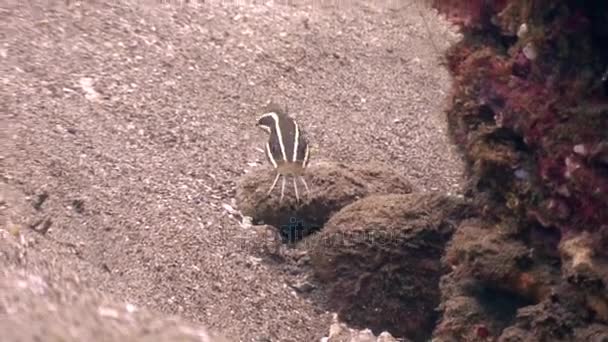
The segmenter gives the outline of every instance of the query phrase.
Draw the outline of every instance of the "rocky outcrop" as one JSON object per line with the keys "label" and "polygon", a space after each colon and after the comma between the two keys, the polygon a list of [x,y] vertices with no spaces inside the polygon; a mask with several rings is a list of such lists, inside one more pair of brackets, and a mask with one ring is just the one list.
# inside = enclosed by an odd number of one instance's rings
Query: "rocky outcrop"
{"label": "rocky outcrop", "polygon": [[472,341],[485,336],[498,336],[502,330],[511,324],[520,308],[538,303],[550,297],[552,286],[559,280],[559,272],[546,265],[547,256],[540,250],[529,249],[524,243],[510,235],[508,227],[493,225],[477,218],[463,221],[456,231],[445,252],[443,259],[444,265],[452,271],[441,278],[442,303],[440,307],[442,315],[433,336],[443,341],[455,340]]}
{"label": "rocky outcrop", "polygon": [[328,287],[331,306],[336,308],[342,320],[357,327],[369,327],[376,333],[386,330],[397,336],[407,337],[415,341],[422,341],[430,335],[436,318],[435,309],[440,300],[439,277],[447,271],[442,269],[441,263],[444,247],[460,220],[469,210],[462,199],[437,193],[413,193],[401,195],[371,195],[346,206],[329,220],[321,232],[305,241],[310,250],[311,260],[315,274]]}
{"label": "rocky outcrop", "polygon": [[455,81],[451,106],[447,113],[452,136],[469,164],[467,195],[474,199],[482,214],[479,220],[462,224],[450,244],[443,262],[455,269],[442,279],[442,318],[434,334],[438,340],[478,341],[486,339],[504,341],[600,341],[607,336],[608,244],[608,184],[607,161],[608,103],[607,50],[604,42],[608,36],[608,7],[605,2],[556,2],[540,0],[472,1],[434,0],[434,6],[462,28],[464,39],[450,49],[447,55],[448,64]]}
{"label": "rocky outcrop", "polygon": [[281,180],[270,196],[266,196],[267,191],[272,183],[275,173],[271,168],[260,168],[247,173],[239,182],[236,195],[237,205],[242,214],[253,218],[253,223],[258,224],[264,223],[273,226],[281,231],[285,240],[296,241],[313,232],[319,230],[332,215],[348,204],[372,194],[386,194],[390,193],[405,194],[413,191],[413,187],[408,181],[398,174],[387,165],[378,163],[370,163],[365,166],[361,165],[351,165],[343,163],[320,162],[311,165],[307,171],[305,177],[310,188],[310,194],[306,193],[304,188],[298,179],[299,192],[302,202],[297,203],[291,179],[287,179],[285,189],[285,197],[279,204]]}

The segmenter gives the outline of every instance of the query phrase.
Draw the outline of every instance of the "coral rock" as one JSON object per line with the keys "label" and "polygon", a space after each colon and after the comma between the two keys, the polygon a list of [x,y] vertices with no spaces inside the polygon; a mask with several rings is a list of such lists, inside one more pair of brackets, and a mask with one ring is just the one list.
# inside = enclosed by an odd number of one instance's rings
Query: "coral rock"
{"label": "coral rock", "polygon": [[567,285],[561,285],[556,287],[551,297],[536,305],[524,307],[519,310],[513,325],[505,329],[497,341],[502,342],[545,341],[601,341],[581,337],[595,335],[601,330],[602,325],[596,325],[596,330],[590,331],[589,321],[592,317],[584,307],[584,298],[575,287]]}
{"label": "coral rock", "polygon": [[559,275],[557,271],[541,263],[535,263],[539,259],[534,255],[534,251],[518,240],[508,237],[500,228],[476,219],[463,222],[454,235],[446,251],[445,262],[454,268],[456,273],[464,277],[472,277],[481,282],[484,286],[514,293],[533,302],[540,302],[549,295],[551,285],[555,283]]}
{"label": "coral rock", "polygon": [[297,204],[291,179],[286,180],[284,201],[279,204],[281,180],[268,198],[266,194],[274,178],[274,171],[268,168],[259,169],[246,174],[238,183],[236,198],[238,207],[244,215],[252,217],[255,224],[264,223],[280,229],[287,240],[295,241],[317,230],[336,212],[348,204],[371,194],[407,194],[413,191],[412,185],[404,178],[391,169],[388,165],[377,163],[369,163],[365,166],[323,162],[310,165],[306,173],[305,177],[310,188],[310,195],[308,195],[302,185],[298,183],[301,202]]}
{"label": "coral rock", "polygon": [[442,340],[475,341],[486,336],[497,338],[503,329],[509,326],[516,316],[518,309],[541,302],[551,295],[552,286],[560,280],[559,269],[548,266],[543,260],[555,256],[546,256],[542,245],[536,249],[528,248],[524,243],[508,234],[509,229],[478,219],[470,219],[462,222],[454,234],[446,249],[442,262],[453,271],[442,277],[440,286],[442,302],[440,308],[442,315],[438,325],[433,333],[434,337]]}
{"label": "coral rock", "polygon": [[[433,0],[433,6],[462,28],[464,38],[447,52],[448,66],[454,78],[452,106],[447,113],[451,135],[462,150],[469,165],[469,179],[466,194],[474,198],[486,223],[468,223],[460,227],[449,247],[444,261],[455,270],[442,279],[443,317],[434,335],[439,338],[470,342],[486,335],[495,340],[504,328],[499,341],[601,341],[608,317],[608,144],[608,36],[608,1],[563,1],[529,0],[473,1]],[[479,289],[490,292],[506,305],[517,297],[523,302],[511,307],[508,314],[493,318],[497,305],[485,306]]]}
{"label": "coral rock", "polygon": [[322,231],[305,241],[311,250],[311,262],[318,278],[329,285],[330,305],[337,308],[341,318],[350,324],[370,328],[377,332],[385,330],[396,336],[403,336],[419,342],[430,335],[436,316],[435,309],[439,302],[438,282],[442,272],[440,261],[444,246],[460,219],[469,213],[467,203],[459,198],[436,193],[413,193],[402,195],[372,195],[346,206],[329,220]]}
{"label": "coral rock", "polygon": [[600,324],[593,324],[586,327],[577,329],[575,331],[575,335],[579,341],[602,342],[608,341],[608,325]]}
{"label": "coral rock", "polygon": [[584,232],[576,236],[565,240],[560,245],[560,249],[562,256],[562,272],[567,280],[578,288],[579,293],[584,294],[586,307],[595,314],[596,318],[604,323],[608,323],[608,292],[606,292],[606,286],[608,283],[608,260],[604,256],[594,253],[594,236],[590,233]]}

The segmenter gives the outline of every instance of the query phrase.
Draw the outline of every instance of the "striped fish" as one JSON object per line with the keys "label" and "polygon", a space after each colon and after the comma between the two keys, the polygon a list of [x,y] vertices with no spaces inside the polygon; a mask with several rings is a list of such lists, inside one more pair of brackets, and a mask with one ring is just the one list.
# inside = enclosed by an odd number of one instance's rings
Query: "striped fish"
{"label": "striped fish", "polygon": [[304,132],[297,122],[275,103],[270,103],[265,109],[263,114],[259,118],[257,122],[257,126],[265,131],[269,134],[269,138],[266,144],[265,149],[266,155],[269,162],[277,172],[274,180],[270,188],[267,193],[268,196],[276,185],[278,179],[283,175],[280,201],[284,198],[285,176],[292,176],[297,201],[299,202],[299,196],[296,177],[300,179],[309,193],[309,188],[303,176],[303,174],[308,165],[309,159],[309,144]]}

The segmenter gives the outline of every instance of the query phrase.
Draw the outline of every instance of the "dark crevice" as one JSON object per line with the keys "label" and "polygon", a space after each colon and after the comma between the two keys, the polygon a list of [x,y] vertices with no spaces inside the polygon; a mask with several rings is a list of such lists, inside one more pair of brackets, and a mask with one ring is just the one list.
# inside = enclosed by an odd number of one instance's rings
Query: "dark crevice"
{"label": "dark crevice", "polygon": [[526,306],[535,305],[536,303],[514,293],[495,288],[487,287],[483,287],[476,292],[476,296],[485,313],[491,321],[500,323],[500,330],[501,330],[511,325],[514,321],[516,317],[518,308],[519,309]]}
{"label": "dark crevice", "polygon": [[495,114],[491,107],[488,105],[481,105],[479,109],[479,117],[483,122],[488,123],[494,124],[495,122]]}
{"label": "dark crevice", "polygon": [[518,134],[511,129],[503,127],[495,129],[491,134],[485,135],[488,142],[498,143],[505,145],[512,145],[516,151],[521,152],[529,152],[529,147],[524,141],[521,135]]}

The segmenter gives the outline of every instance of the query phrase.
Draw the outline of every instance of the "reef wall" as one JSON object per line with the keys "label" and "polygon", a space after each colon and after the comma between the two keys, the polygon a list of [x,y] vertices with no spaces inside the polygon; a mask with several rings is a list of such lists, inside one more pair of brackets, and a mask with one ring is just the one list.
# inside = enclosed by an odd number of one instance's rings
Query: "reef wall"
{"label": "reef wall", "polygon": [[[454,270],[442,280],[443,317],[435,332],[437,338],[464,340],[495,338],[505,341],[541,340],[574,341],[608,337],[608,253],[608,1],[550,1],[546,0],[482,1],[434,0],[432,5],[460,28],[465,37],[448,51],[447,64],[454,78],[453,98],[448,116],[452,137],[463,153],[468,164],[469,180],[467,195],[474,198],[483,215],[479,221],[463,223],[456,232],[443,261]],[[506,311],[497,309],[500,297],[507,303],[520,303]],[[487,304],[488,292],[495,302]]]}

